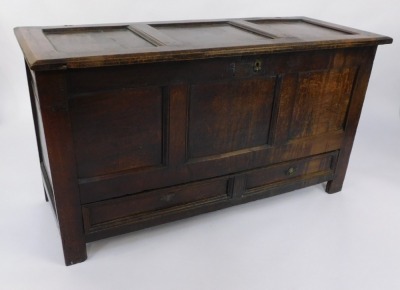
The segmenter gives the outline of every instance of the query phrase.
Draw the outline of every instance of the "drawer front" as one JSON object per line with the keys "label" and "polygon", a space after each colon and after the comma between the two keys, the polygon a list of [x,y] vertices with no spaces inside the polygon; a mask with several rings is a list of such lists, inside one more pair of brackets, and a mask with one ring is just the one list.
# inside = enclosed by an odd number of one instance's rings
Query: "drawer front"
{"label": "drawer front", "polygon": [[225,207],[244,202],[247,197],[252,198],[266,197],[305,186],[318,183],[332,179],[337,156],[337,151],[277,164],[265,168],[247,171],[241,173],[183,185],[148,191],[125,197],[87,204],[82,206],[85,231],[90,240],[95,240],[99,236],[106,236],[110,233],[122,231],[127,228],[138,229]]}
{"label": "drawer front", "polygon": [[216,203],[220,201],[225,201],[229,198],[228,191],[228,184],[229,178],[225,177],[208,181],[201,182],[145,192],[131,196],[111,200],[107,201],[88,204],[83,206],[85,231],[88,233],[106,229],[110,226],[113,227],[130,223],[134,223],[137,221],[142,221],[162,216],[164,212],[167,214],[172,210],[179,211],[180,207],[186,208],[202,206],[212,203]]}
{"label": "drawer front", "polygon": [[245,181],[245,188],[244,195],[252,194],[265,191],[272,187],[276,187],[286,183],[296,182],[318,176],[328,176],[333,173],[334,169],[335,161],[337,157],[337,152],[333,152],[331,153],[318,155],[312,157],[279,164],[262,169],[250,171],[250,172],[246,174]]}

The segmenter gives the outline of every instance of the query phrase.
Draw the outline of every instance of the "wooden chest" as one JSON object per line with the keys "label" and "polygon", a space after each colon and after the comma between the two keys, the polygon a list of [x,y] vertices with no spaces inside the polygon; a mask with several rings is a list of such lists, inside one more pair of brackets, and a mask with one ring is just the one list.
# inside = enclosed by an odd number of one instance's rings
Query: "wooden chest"
{"label": "wooden chest", "polygon": [[130,23],[114,25],[16,28],[15,32],[24,54],[46,198],[51,201],[59,223],[66,265],[86,260],[86,243],[107,237],[239,204],[327,181],[326,192],[333,193],[341,190],[377,46],[393,42],[391,38],[306,18],[257,18],[157,23]]}

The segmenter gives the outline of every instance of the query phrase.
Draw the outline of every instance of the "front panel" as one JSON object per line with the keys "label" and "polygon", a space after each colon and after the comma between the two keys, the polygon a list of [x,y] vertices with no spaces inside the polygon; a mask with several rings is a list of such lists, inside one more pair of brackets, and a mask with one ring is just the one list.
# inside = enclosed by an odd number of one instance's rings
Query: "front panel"
{"label": "front panel", "polygon": [[244,80],[234,80],[223,82],[199,84],[194,84],[190,86],[188,121],[188,138],[187,142],[188,148],[188,161],[196,161],[192,159],[221,154],[228,154],[240,150],[268,145],[269,130],[273,105],[273,101],[275,84],[275,78],[269,78]]}
{"label": "front panel", "polygon": [[163,149],[166,136],[164,136],[163,121],[164,116],[167,112],[163,102],[163,92],[161,87],[147,87],[143,88],[136,88],[105,91],[87,95],[74,97],[70,101],[71,120],[73,127],[78,173],[79,178],[88,178],[111,174],[118,172],[133,170],[140,170],[163,166],[164,162]]}
{"label": "front panel", "polygon": [[[214,59],[202,61],[141,65],[116,68],[114,74],[112,68],[80,70],[74,70],[69,73],[70,108],[75,144],[81,197],[83,204],[141,192],[225,175],[339,149],[344,137],[346,117],[358,75],[358,67],[370,50],[361,48],[347,50],[307,52]],[[100,77],[106,80],[98,85],[93,81]]]}

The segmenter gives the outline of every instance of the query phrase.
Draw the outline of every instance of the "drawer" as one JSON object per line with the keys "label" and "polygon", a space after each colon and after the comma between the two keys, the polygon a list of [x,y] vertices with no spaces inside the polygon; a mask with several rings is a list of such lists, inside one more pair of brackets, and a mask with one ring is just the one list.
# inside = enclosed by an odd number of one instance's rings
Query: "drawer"
{"label": "drawer", "polygon": [[249,194],[257,193],[260,191],[265,191],[270,188],[283,185],[285,183],[302,182],[300,181],[322,176],[327,176],[331,179],[334,172],[335,161],[338,153],[336,151],[330,153],[322,154],[302,159],[282,163],[265,168],[251,171],[245,174],[245,188],[244,195]]}
{"label": "drawer", "polygon": [[128,224],[133,224],[138,221],[142,222],[150,219],[159,218],[173,211],[186,210],[197,207],[220,202],[225,201],[229,198],[228,191],[228,177],[224,177],[206,181],[149,191],[125,197],[87,204],[82,207],[86,234],[105,230],[115,227],[119,227]]}

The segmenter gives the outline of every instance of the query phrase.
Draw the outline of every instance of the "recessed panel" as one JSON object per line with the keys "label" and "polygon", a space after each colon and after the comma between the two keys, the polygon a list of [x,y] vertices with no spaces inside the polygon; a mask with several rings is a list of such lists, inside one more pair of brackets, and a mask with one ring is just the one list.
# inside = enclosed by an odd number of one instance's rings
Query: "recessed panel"
{"label": "recessed panel", "polygon": [[156,29],[174,39],[185,45],[197,46],[201,47],[214,46],[241,45],[248,45],[256,43],[265,43],[269,38],[224,23],[205,24],[197,23],[189,24],[180,25],[176,24],[168,25],[153,25]]}
{"label": "recessed panel", "polygon": [[139,48],[154,47],[154,46],[125,27],[117,27],[113,28],[107,27],[93,27],[89,28],[74,29],[70,28],[49,30],[45,30],[44,32],[47,38],[57,51],[68,53],[116,53]]}
{"label": "recessed panel", "polygon": [[162,149],[163,145],[163,129],[162,120],[163,112],[161,88],[141,88],[97,93],[93,95],[80,97],[70,100],[70,111],[72,122],[78,170],[79,177],[90,177],[114,173],[134,169],[139,170],[161,165],[163,161]]}
{"label": "recessed panel", "polygon": [[302,39],[325,39],[335,37],[342,37],[351,33],[349,33],[310,23],[300,20],[261,20],[257,21],[248,21],[258,25],[268,32],[275,35],[280,38],[289,37],[294,37]]}
{"label": "recessed panel", "polygon": [[189,158],[194,158],[226,153],[267,144],[269,132],[275,81],[275,77],[266,79],[247,80],[218,83],[202,84],[192,85],[190,93],[189,123],[188,134],[188,152]]}
{"label": "recessed panel", "polygon": [[338,70],[300,73],[298,77],[298,82],[296,95],[294,101],[290,130],[289,134],[290,138],[297,138],[304,137],[326,133],[332,131],[343,130],[347,110],[350,99],[352,89],[356,70],[348,68],[343,70]]}

